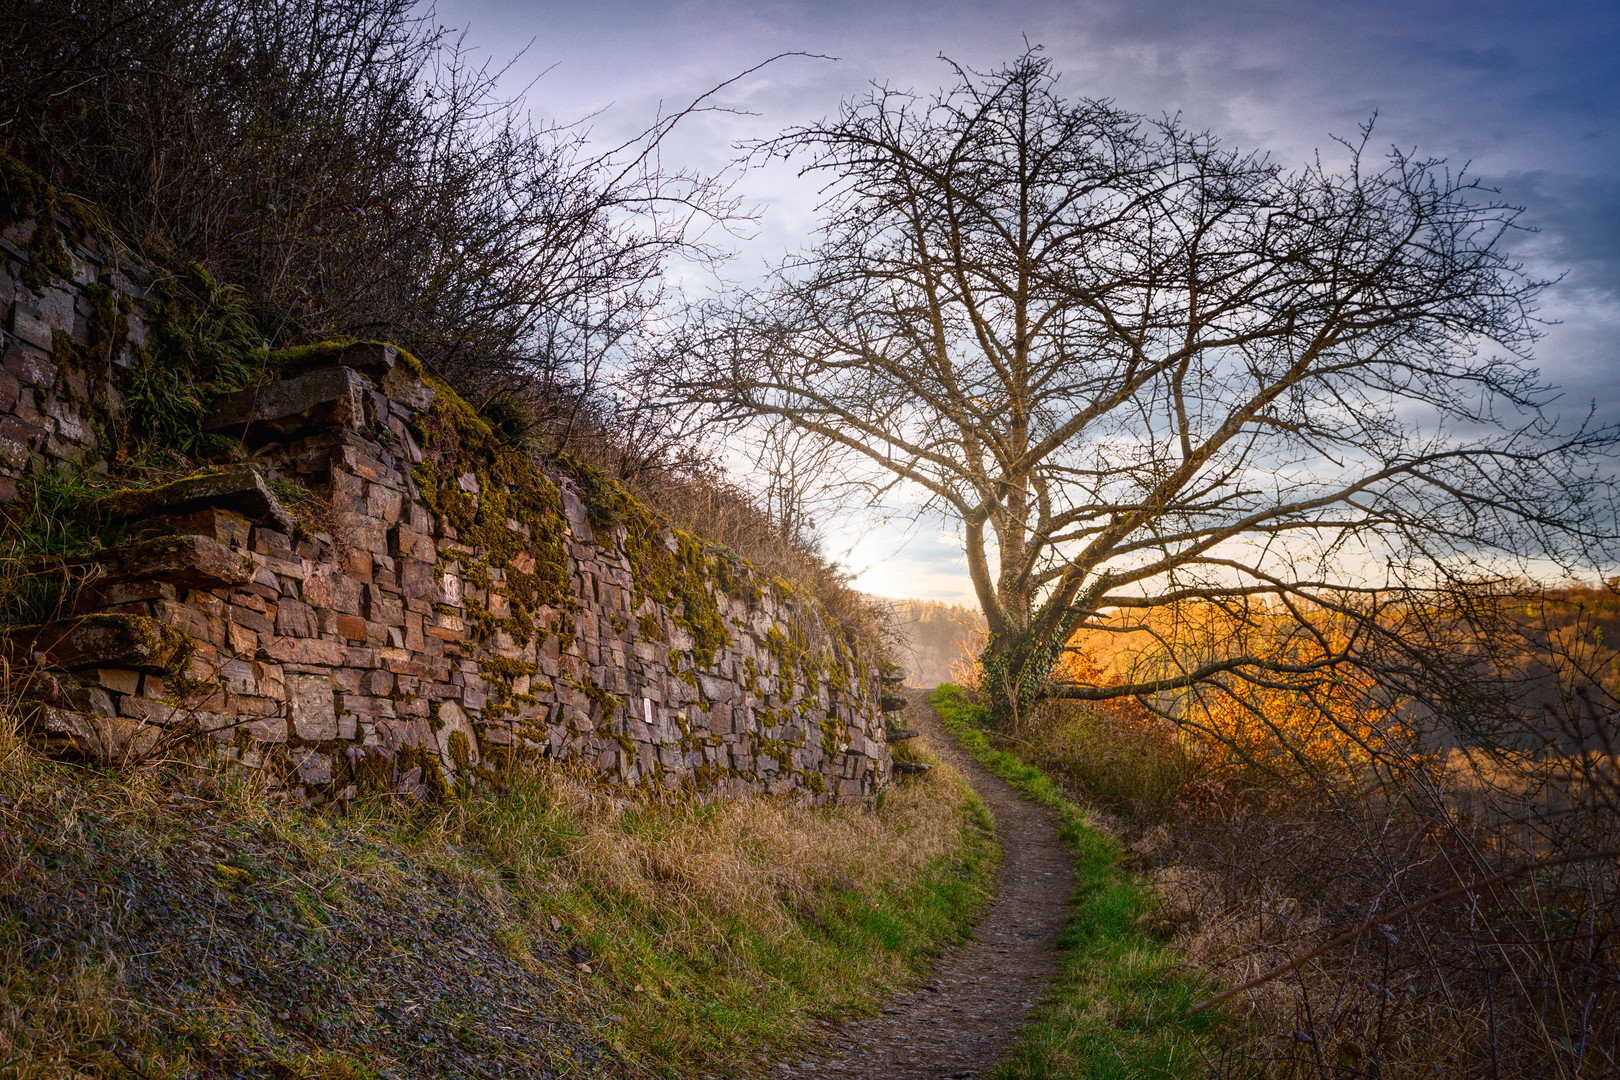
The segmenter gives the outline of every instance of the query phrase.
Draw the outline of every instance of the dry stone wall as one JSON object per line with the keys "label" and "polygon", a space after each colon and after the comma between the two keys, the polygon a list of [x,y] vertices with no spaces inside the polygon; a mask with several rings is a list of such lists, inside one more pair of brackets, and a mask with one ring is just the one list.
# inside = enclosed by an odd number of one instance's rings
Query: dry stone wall
{"label": "dry stone wall", "polygon": [[[209,402],[201,426],[232,451],[202,473],[140,490],[107,490],[74,506],[103,547],[36,563],[31,574],[56,584],[31,621],[0,632],[0,645],[15,671],[34,670],[27,713],[35,739],[61,753],[109,760],[159,753],[167,742],[204,740],[223,759],[269,770],[275,782],[308,801],[340,800],[379,790],[428,797],[499,778],[527,758],[575,762],[614,783],[688,785],[727,794],[796,792],[822,801],[867,799],[889,780],[893,766],[882,709],[884,679],[869,648],[780,581],[771,581],[727,552],[671,529],[613,485],[581,469],[544,469],[503,443],[452,391],[388,345],[350,342],[265,354],[259,384]],[[104,476],[124,411],[120,385],[154,325],[153,270],[58,219],[54,237],[69,258],[42,259],[36,222],[12,222],[0,231],[0,310],[5,311],[0,397],[0,502],[37,499],[44,480]]]}

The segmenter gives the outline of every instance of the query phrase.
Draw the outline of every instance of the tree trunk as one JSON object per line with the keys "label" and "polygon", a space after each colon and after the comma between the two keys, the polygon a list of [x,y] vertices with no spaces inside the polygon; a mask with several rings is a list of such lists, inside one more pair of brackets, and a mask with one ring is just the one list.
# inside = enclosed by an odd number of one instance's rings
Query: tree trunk
{"label": "tree trunk", "polygon": [[1062,640],[1030,629],[1009,629],[991,634],[981,655],[982,684],[993,726],[1004,731],[1018,731],[1042,698],[1058,657]]}

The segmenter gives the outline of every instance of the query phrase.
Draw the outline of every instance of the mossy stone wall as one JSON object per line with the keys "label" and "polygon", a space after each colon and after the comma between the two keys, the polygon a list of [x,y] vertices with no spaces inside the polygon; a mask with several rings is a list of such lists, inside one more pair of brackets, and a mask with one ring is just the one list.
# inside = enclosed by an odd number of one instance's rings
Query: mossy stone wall
{"label": "mossy stone wall", "polygon": [[[360,342],[271,353],[260,367],[287,380],[274,418],[256,413],[229,434],[253,456],[207,469],[215,475],[79,508],[89,518],[123,515],[120,547],[79,560],[87,568],[48,628],[62,644],[13,631],[12,660],[43,659],[59,689],[35,714],[35,736],[62,752],[105,759],[156,752],[169,740],[203,739],[222,759],[267,769],[286,790],[314,803],[385,791],[446,798],[535,758],[574,762],[613,783],[696,787],[722,794],[795,793],[820,801],[869,799],[890,780],[875,653],[786,583],[769,579],[732,554],[676,530],[604,478],[566,462],[543,467],[504,444],[455,393],[392,347]],[[39,475],[106,471],[109,419],[121,415],[114,372],[147,337],[140,264],[86,239],[68,246],[70,278],[30,263],[30,222],[0,227],[0,308],[5,314],[0,399],[0,501],[15,501]],[[146,620],[190,639],[182,670],[149,670],[65,644],[88,639],[75,620],[110,615]],[[318,397],[326,386],[346,387],[341,409]],[[308,402],[291,380],[339,369],[341,378],[307,378]],[[153,534],[192,538],[182,545],[152,545]]]}

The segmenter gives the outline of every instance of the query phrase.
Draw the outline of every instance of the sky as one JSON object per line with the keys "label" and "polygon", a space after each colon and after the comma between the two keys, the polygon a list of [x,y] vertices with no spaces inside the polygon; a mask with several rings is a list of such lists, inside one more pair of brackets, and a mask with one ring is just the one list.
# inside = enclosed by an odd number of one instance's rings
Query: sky
{"label": "sky", "polygon": [[[437,18],[494,63],[513,61],[501,85],[513,95],[523,90],[535,116],[584,126],[603,148],[777,54],[794,53],[726,87],[714,100],[733,110],[684,121],[663,155],[668,165],[714,171],[736,156],[733,144],[827,116],[874,81],[928,93],[952,81],[941,55],[978,70],[992,69],[1037,44],[1053,59],[1065,95],[1104,98],[1144,115],[1175,114],[1235,145],[1268,151],[1283,165],[1303,164],[1319,150],[1332,162],[1335,136],[1351,136],[1376,113],[1375,145],[1399,145],[1465,168],[1527,210],[1523,221],[1539,229],[1511,245],[1533,272],[1562,279],[1544,295],[1541,316],[1551,322],[1535,356],[1545,378],[1562,389],[1561,412],[1620,420],[1620,2],[1462,2],[1458,0],[1031,0],[997,3],[908,3],[897,0],[690,0],[658,4],[633,0],[438,0]],[[972,602],[959,547],[946,521],[890,522],[865,517],[831,526],[826,551],[857,573],[856,585],[879,594]],[[735,238],[727,276],[744,281],[810,239],[816,220],[816,189],[781,166],[741,176],[738,190],[760,214],[749,235]]]}

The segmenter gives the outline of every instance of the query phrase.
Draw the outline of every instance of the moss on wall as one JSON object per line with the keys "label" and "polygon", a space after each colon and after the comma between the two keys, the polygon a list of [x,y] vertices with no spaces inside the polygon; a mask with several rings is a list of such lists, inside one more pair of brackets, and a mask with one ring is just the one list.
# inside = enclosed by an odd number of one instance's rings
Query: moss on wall
{"label": "moss on wall", "polygon": [[0,228],[32,220],[36,223],[33,232],[23,248],[29,261],[19,279],[32,290],[41,291],[49,285],[53,276],[69,281],[73,277],[72,259],[61,235],[56,216],[58,198],[56,190],[37,173],[12,156],[0,150]]}

